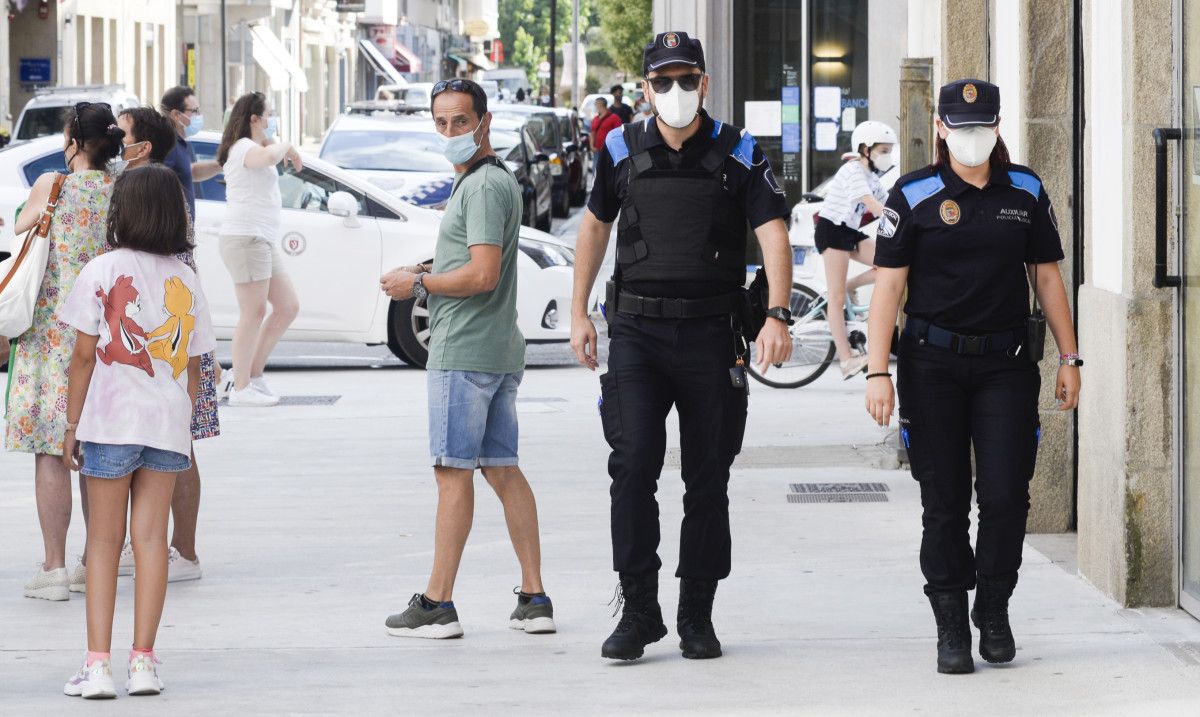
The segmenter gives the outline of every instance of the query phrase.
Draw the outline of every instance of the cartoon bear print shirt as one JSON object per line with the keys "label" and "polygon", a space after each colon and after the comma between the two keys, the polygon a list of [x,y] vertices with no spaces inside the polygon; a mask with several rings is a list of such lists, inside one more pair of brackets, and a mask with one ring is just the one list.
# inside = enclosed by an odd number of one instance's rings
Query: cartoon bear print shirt
{"label": "cartoon bear print shirt", "polygon": [[187,391],[187,367],[189,359],[213,351],[215,340],[207,306],[196,274],[179,259],[120,248],[93,259],[83,268],[72,290],[58,310],[59,319],[83,333],[98,336],[96,364],[76,434],[79,441],[117,445],[142,445],[183,454],[190,454],[192,404]]}

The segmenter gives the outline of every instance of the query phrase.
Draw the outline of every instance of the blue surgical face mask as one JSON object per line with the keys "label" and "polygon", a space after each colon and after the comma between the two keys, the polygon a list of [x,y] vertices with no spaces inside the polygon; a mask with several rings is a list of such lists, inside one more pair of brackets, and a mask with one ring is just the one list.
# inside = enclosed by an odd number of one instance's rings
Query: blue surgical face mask
{"label": "blue surgical face mask", "polygon": [[479,149],[480,145],[475,139],[475,135],[482,127],[482,120],[474,131],[453,137],[448,138],[441,135],[442,151],[446,159],[455,165],[463,165],[473,157]]}
{"label": "blue surgical face mask", "polygon": [[189,124],[185,127],[184,132],[186,137],[190,137],[194,136],[204,129],[204,119],[202,114],[195,114],[190,117]]}
{"label": "blue surgical face mask", "polygon": [[264,129],[264,134],[266,138],[270,139],[274,137],[278,129],[278,123],[276,115],[268,118],[266,126]]}

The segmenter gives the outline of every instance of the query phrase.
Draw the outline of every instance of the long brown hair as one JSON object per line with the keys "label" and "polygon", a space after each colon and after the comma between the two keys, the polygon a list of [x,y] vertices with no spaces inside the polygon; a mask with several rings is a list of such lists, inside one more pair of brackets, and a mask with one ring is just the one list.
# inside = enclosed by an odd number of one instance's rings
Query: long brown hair
{"label": "long brown hair", "polygon": [[[1002,137],[997,136],[997,141],[989,157],[989,166],[994,169],[1006,167],[1012,163],[1010,155]],[[939,136],[936,141],[936,154],[933,166],[941,166],[950,167],[950,153],[946,141]]]}
{"label": "long brown hair", "polygon": [[266,111],[266,96],[260,92],[253,92],[241,96],[235,103],[231,111],[230,117],[225,127],[218,150],[217,157],[218,163],[223,166],[227,160],[230,148],[240,139],[251,137],[251,117],[264,115]]}

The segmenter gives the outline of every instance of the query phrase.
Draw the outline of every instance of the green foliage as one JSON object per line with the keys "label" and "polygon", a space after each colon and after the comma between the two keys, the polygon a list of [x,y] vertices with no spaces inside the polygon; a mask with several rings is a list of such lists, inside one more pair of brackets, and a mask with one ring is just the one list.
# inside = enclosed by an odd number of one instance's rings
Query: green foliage
{"label": "green foliage", "polygon": [[[551,0],[499,0],[500,34],[506,49],[506,65],[525,70],[530,80],[530,87],[536,88],[544,81],[537,78],[537,66],[550,57],[550,32]],[[571,40],[573,0],[557,0],[557,15],[556,50],[561,57],[561,46]],[[581,40],[589,28],[599,23],[596,7],[596,0],[580,0],[580,26]],[[560,74],[562,67],[560,63],[557,68]]]}
{"label": "green foliage", "polygon": [[627,78],[631,80],[641,76],[643,49],[652,38],[652,0],[594,0],[597,6],[600,23],[602,27],[605,46],[616,67],[626,73]]}

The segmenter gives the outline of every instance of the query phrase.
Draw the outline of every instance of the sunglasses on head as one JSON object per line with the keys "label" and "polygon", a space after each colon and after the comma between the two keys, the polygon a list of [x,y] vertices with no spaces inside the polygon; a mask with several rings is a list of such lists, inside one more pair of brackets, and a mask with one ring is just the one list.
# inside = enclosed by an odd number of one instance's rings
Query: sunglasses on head
{"label": "sunglasses on head", "polygon": [[454,79],[440,81],[434,85],[430,95],[431,100],[443,92],[448,90],[450,91],[468,93],[474,95],[476,86],[471,82],[461,79]]}
{"label": "sunglasses on head", "polygon": [[704,74],[688,74],[676,78],[663,76],[647,79],[656,94],[661,94],[669,92],[677,81],[682,91],[688,92],[695,91],[699,86]]}

